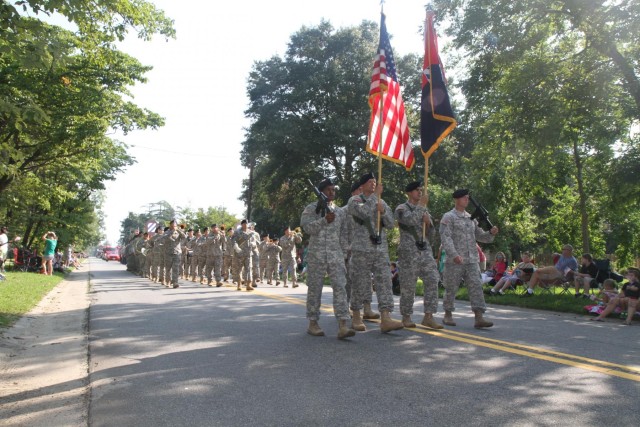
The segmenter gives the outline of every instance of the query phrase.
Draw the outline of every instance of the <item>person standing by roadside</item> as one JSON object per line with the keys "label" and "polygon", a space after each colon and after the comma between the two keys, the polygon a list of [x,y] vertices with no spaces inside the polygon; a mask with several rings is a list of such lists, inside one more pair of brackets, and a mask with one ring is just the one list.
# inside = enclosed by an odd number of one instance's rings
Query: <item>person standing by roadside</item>
{"label": "person standing by roadside", "polygon": [[42,238],[45,242],[45,248],[43,254],[43,261],[42,267],[44,271],[42,272],[46,275],[52,275],[53,271],[53,260],[55,255],[55,251],[57,244],[57,237],[55,233],[51,231],[49,231],[43,235]]}
{"label": "person standing by roadside", "polygon": [[[400,307],[403,325],[407,328],[416,326],[411,319],[415,297],[416,283],[419,276],[423,280],[424,288],[424,316],[421,324],[426,327],[434,329],[440,329],[444,327],[433,319],[433,314],[437,312],[438,302],[438,289],[439,275],[431,245],[435,232],[432,219],[427,209],[427,195],[423,193],[422,182],[416,181],[408,184],[405,189],[408,197],[408,201],[396,207],[395,214],[400,230],[400,243],[398,248],[399,262],[403,269],[399,273],[401,294],[400,301]],[[424,227],[427,233],[422,233]]]}
{"label": "person standing by roadside", "polygon": [[288,273],[290,270],[291,274],[292,287],[294,288],[298,287],[297,281],[296,264],[296,244],[300,244],[302,241],[302,236],[298,233],[291,230],[289,226],[284,228],[284,235],[279,240],[279,245],[282,249],[281,256],[283,287],[288,287],[287,283]]}
{"label": "person standing by roadside", "polygon": [[3,273],[5,272],[4,267],[4,261],[6,260],[8,251],[9,242],[7,233],[8,231],[7,227],[4,226],[0,228],[0,272]]}
{"label": "person standing by roadside", "polygon": [[476,242],[491,243],[499,230],[494,225],[489,232],[482,230],[477,223],[466,210],[469,203],[469,190],[459,189],[452,194],[455,201],[455,208],[444,214],[440,224],[440,234],[443,247],[446,253],[446,258],[443,278],[445,289],[443,304],[445,311],[443,323],[449,326],[457,326],[452,317],[455,297],[462,279],[467,284],[471,308],[475,316],[474,328],[485,328],[493,326],[492,322],[484,320],[483,315],[486,309],[481,280],[478,251]]}

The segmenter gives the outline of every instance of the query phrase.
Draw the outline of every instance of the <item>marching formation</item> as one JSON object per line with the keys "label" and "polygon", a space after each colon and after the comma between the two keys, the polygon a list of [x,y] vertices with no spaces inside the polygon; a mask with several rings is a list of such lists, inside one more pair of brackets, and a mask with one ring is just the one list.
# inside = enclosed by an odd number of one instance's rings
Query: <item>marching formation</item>
{"label": "marching formation", "polygon": [[[335,185],[328,177],[313,187],[319,200],[306,206],[301,216],[301,227],[310,236],[307,255],[307,302],[308,334],[315,336],[326,335],[319,324],[321,299],[325,278],[328,277],[333,291],[333,310],[338,323],[338,339],[344,339],[367,329],[362,319],[380,319],[380,329],[383,333],[417,326],[412,320],[417,278],[422,279],[424,285],[423,316],[420,325],[433,330],[445,327],[433,318],[438,309],[438,284],[440,277],[431,246],[435,230],[421,182],[411,182],[404,188],[408,199],[393,211],[382,199],[383,186],[369,172],[351,187],[351,197],[345,207],[335,206]],[[285,227],[283,237],[272,239],[267,235],[261,237],[255,230],[255,224],[242,219],[239,228],[226,230],[224,225],[213,224],[201,230],[188,229],[172,220],[166,228],[158,226],[154,231],[136,235],[126,247],[127,269],[168,287],[179,288],[179,278],[210,286],[220,287],[231,279],[238,289],[252,291],[262,280],[279,286],[281,270],[283,286],[288,287],[289,276],[293,288],[298,287],[296,269],[296,246],[302,242],[301,230]],[[489,231],[484,231],[466,210],[470,200],[469,191],[460,189],[453,192],[454,208],[445,214],[440,222],[439,231],[446,258],[443,280],[445,288],[443,324],[456,327],[453,317],[455,295],[462,279],[467,284],[476,328],[492,327],[492,323],[484,319],[485,305],[476,241],[491,243],[499,229],[492,225]],[[387,231],[394,228],[397,221],[400,231],[399,257],[401,290],[400,305],[401,321],[390,318],[394,308]],[[373,289],[376,293],[379,314],[371,309]]]}
{"label": "marching formation", "polygon": [[[394,213],[381,197],[384,188],[376,182],[374,174],[364,174],[351,188],[352,196],[345,207],[339,208],[334,205],[335,185],[330,179],[324,179],[315,187],[319,200],[306,206],[301,217],[302,228],[310,237],[307,259],[308,287],[307,302],[308,334],[321,337],[325,334],[319,324],[320,304],[324,278],[328,275],[333,291],[333,310],[338,323],[338,339],[345,339],[367,329],[362,320],[380,318],[380,329],[382,333],[409,327],[416,327],[411,318],[414,303],[417,277],[424,281],[424,316],[420,324],[430,329],[443,329],[433,316],[437,312],[439,275],[429,239],[435,232],[432,219],[427,208],[427,197],[420,182],[411,182],[406,187],[407,201],[396,208]],[[445,315],[443,321],[444,325],[453,326],[454,297],[461,280],[468,284],[476,328],[492,327],[492,323],[483,318],[485,305],[475,241],[492,242],[499,229],[493,226],[485,232],[466,210],[470,198],[468,190],[456,190],[453,194],[456,206],[442,217],[439,230],[446,257],[444,277],[445,292],[444,301]],[[393,229],[397,220],[400,230],[399,261],[402,267],[400,274],[401,291],[400,306],[402,321],[391,319],[394,304],[386,230]],[[371,311],[372,287],[376,292],[379,314]],[[351,326],[346,325],[351,317]]]}
{"label": "marching formation", "polygon": [[302,242],[302,236],[300,232],[285,228],[283,237],[272,239],[264,235],[262,239],[255,229],[255,224],[242,220],[239,228],[226,230],[224,225],[213,224],[200,230],[187,229],[173,219],[165,229],[158,225],[154,231],[136,234],[126,246],[124,253],[126,257],[128,270],[168,287],[179,288],[179,278],[218,288],[231,279],[237,286],[237,290],[253,291],[263,279],[268,284],[280,285],[280,270],[282,264],[282,279],[284,287],[288,287],[287,281],[290,274],[292,287],[298,287],[296,271],[296,244]]}

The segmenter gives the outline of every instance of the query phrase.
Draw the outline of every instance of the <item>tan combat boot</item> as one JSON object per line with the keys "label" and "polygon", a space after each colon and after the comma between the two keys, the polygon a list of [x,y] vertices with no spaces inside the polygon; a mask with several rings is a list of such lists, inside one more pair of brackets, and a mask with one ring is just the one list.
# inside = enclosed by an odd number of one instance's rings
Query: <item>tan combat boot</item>
{"label": "tan combat boot", "polygon": [[216,287],[220,287],[223,286],[223,282],[219,281],[216,282]]}
{"label": "tan combat boot", "polygon": [[313,336],[324,336],[325,334],[323,330],[321,329],[316,320],[310,320],[309,323],[308,330],[307,328],[307,333]]}
{"label": "tan combat boot", "polygon": [[403,315],[402,318],[402,323],[405,328],[415,328],[416,326],[416,325],[411,319],[411,315]]}
{"label": "tan combat boot", "polygon": [[343,339],[354,336],[356,332],[355,331],[354,329],[348,328],[346,319],[338,319],[338,328],[339,326],[337,338],[339,339]]}
{"label": "tan combat boot", "polygon": [[484,328],[488,328],[493,326],[493,323],[489,321],[484,320],[483,318],[483,314],[481,310],[474,310],[475,318],[475,320],[474,327],[478,329]]}
{"label": "tan combat boot", "polygon": [[371,307],[371,303],[364,303],[363,318],[366,319],[379,319],[380,315],[379,314],[372,311]]}
{"label": "tan combat boot", "polygon": [[248,291],[253,291],[254,289],[251,284],[251,282],[247,281],[245,281],[246,289]]}
{"label": "tan combat boot", "polygon": [[191,281],[194,282],[196,282],[196,276],[192,276],[192,277]]}
{"label": "tan combat boot", "polygon": [[300,285],[298,285],[297,282],[293,282],[292,287],[292,288],[296,288]]}
{"label": "tan combat boot", "polygon": [[360,331],[361,332],[366,331],[366,327],[362,321],[361,315],[359,310],[353,310],[352,317],[352,329],[356,331]]}
{"label": "tan combat boot", "polygon": [[237,291],[241,291],[241,285],[239,284],[237,284]]}
{"label": "tan combat boot", "polygon": [[438,323],[433,319],[433,315],[430,313],[425,313],[421,325],[432,329],[443,329],[443,325],[442,325]]}
{"label": "tan combat boot", "polygon": [[392,319],[388,310],[382,310],[381,313],[381,320],[380,329],[382,333],[386,333],[395,330],[403,329],[404,327],[402,322],[398,321]]}
{"label": "tan combat boot", "polygon": [[454,321],[452,316],[452,312],[450,311],[445,310],[445,315],[443,319],[443,324],[449,326],[456,326],[456,322]]}

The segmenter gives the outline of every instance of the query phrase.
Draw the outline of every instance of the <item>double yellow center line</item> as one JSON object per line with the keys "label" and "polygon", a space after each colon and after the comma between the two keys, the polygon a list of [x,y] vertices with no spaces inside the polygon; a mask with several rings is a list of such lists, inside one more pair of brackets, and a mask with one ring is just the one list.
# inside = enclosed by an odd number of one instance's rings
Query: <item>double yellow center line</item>
{"label": "double yellow center line", "polygon": [[[612,363],[605,361],[564,353],[542,348],[520,344],[454,331],[450,329],[435,330],[419,327],[414,328],[404,328],[413,332],[470,344],[495,350],[569,366],[640,382],[640,368]],[[306,301],[301,298],[256,291],[253,294],[293,304],[306,306]],[[321,304],[321,311],[333,314],[333,309],[331,305]],[[379,323],[379,320],[369,320],[369,322]]]}

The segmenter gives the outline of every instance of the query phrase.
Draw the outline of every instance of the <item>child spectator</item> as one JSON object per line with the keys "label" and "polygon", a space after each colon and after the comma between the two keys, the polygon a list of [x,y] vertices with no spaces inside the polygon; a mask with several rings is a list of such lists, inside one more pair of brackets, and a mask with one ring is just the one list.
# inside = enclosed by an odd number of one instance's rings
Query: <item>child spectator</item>
{"label": "child spectator", "polygon": [[621,293],[611,300],[603,312],[595,318],[589,319],[592,320],[602,322],[604,318],[610,314],[617,306],[620,306],[622,310],[627,310],[627,317],[623,324],[630,325],[637,308],[638,303],[638,299],[640,296],[640,270],[635,268],[629,268],[626,274],[626,276],[629,281],[623,285]]}
{"label": "child spectator", "polygon": [[594,302],[605,304],[605,305],[618,296],[618,292],[616,288],[615,281],[612,279],[606,279],[603,283],[603,289],[596,295],[592,295],[591,298]]}
{"label": "child spectator", "polygon": [[528,252],[522,252],[522,260],[515,268],[512,273],[503,275],[497,282],[493,288],[489,290],[489,295],[493,296],[504,295],[505,290],[511,287],[515,287],[517,283],[527,281],[531,276],[535,269],[535,265],[531,261],[531,254]]}

